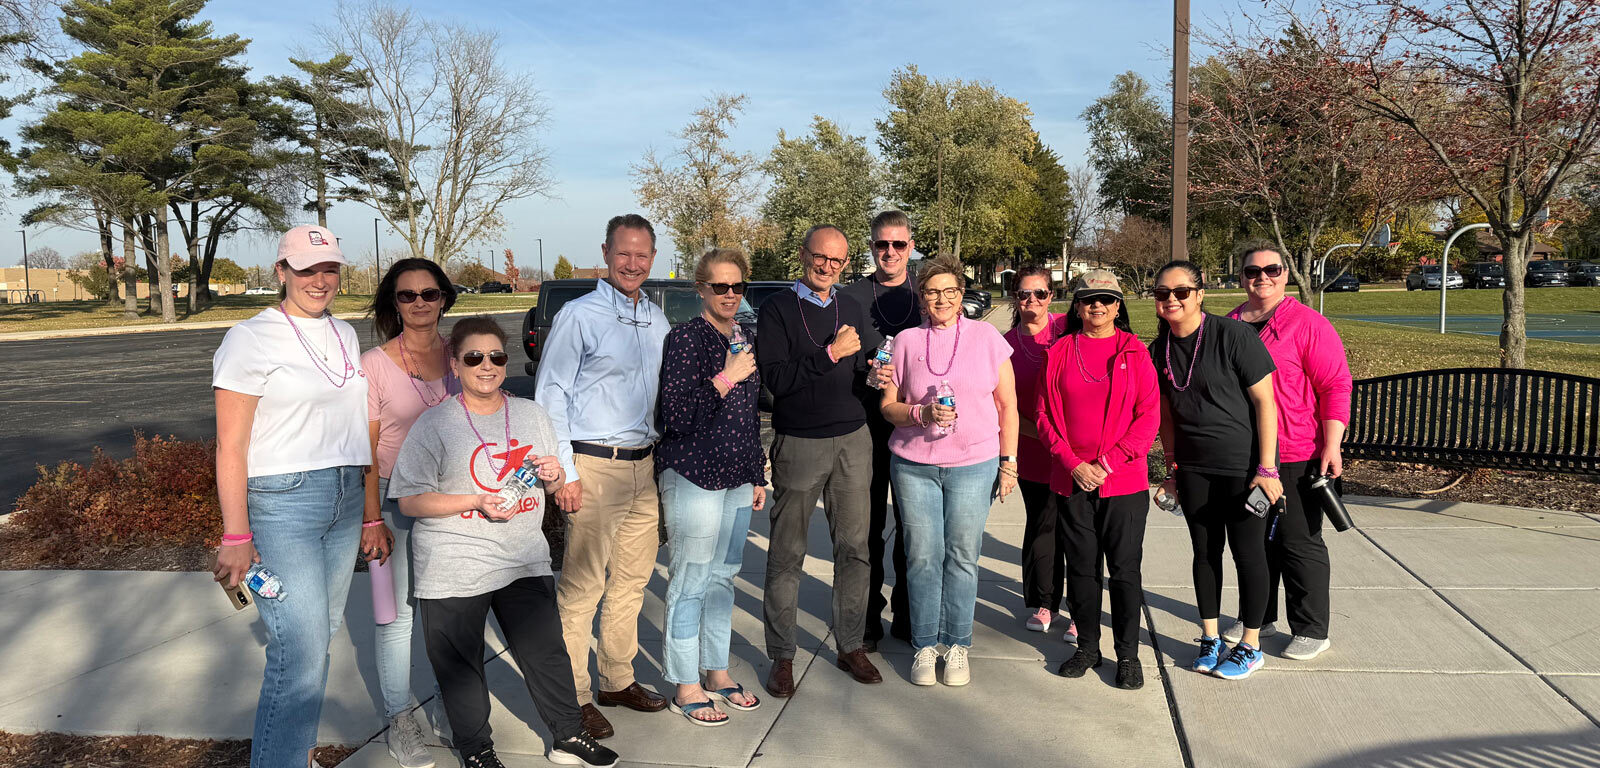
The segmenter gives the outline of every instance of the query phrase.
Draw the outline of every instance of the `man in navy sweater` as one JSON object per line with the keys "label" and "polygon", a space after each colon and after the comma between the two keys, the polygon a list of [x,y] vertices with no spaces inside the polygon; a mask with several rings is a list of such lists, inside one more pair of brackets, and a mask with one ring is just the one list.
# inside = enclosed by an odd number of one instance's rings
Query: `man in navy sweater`
{"label": "man in navy sweater", "polygon": [[792,671],[799,582],[806,550],[809,519],[820,497],[824,504],[833,543],[834,569],[832,616],[838,654],[837,665],[860,683],[881,683],[881,675],[868,658],[863,643],[870,574],[868,535],[870,513],[868,499],[872,475],[872,443],[862,399],[867,357],[880,341],[861,304],[834,288],[849,259],[849,241],[838,227],[823,224],[807,231],[798,254],[803,273],[792,289],[764,301],[759,314],[756,355],[761,377],[773,395],[773,421],[771,527],[764,601],[767,651],[774,663],[765,686],[776,697],[791,697],[795,688]]}

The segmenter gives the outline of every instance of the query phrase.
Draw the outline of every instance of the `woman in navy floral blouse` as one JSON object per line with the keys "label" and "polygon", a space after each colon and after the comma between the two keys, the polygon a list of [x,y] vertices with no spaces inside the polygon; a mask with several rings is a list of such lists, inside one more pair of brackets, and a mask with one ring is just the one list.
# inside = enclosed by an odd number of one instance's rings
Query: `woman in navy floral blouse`
{"label": "woman in navy floral blouse", "polygon": [[702,315],[672,330],[665,342],[658,413],[664,437],[656,454],[670,553],[664,640],[665,678],[678,686],[671,707],[697,726],[718,726],[729,718],[716,702],[741,712],[756,709],[761,701],[734,682],[727,671],[734,595],[732,580],[740,568],[752,511],[763,509],[766,494],[757,405],[760,386],[752,344],[735,320],[747,285],[748,259],[740,250],[715,249],[700,257],[694,277],[704,305]]}

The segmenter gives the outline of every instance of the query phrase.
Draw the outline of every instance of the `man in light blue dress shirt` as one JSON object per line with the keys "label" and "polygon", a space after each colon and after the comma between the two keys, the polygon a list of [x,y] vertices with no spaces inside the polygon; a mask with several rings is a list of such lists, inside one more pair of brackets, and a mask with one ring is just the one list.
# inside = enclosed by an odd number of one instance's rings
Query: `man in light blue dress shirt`
{"label": "man in light blue dress shirt", "polygon": [[[614,734],[613,728],[595,706],[624,706],[649,713],[667,708],[666,699],[637,684],[632,664],[638,650],[638,616],[657,555],[659,510],[652,451],[659,436],[655,420],[664,342],[671,325],[666,315],[641,292],[656,255],[654,227],[640,215],[630,214],[611,218],[602,252],[609,273],[593,292],[565,304],[555,316],[538,371],[536,400],[547,409],[559,435],[570,441],[570,451],[559,455],[570,482],[553,495],[557,504],[568,513],[565,557],[556,598],[585,728],[597,740]],[[592,694],[588,671],[589,651],[597,605],[601,615],[596,657],[600,692]]]}

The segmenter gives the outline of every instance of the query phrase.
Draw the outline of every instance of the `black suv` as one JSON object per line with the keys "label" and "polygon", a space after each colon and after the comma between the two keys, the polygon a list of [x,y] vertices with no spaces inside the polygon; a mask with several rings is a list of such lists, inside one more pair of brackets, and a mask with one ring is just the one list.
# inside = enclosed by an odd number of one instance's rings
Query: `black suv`
{"label": "black suv", "polygon": [[1463,270],[1467,281],[1467,287],[1476,289],[1497,288],[1504,288],[1505,284],[1504,269],[1503,265],[1497,262],[1477,262],[1466,266]]}
{"label": "black suv", "polygon": [[481,294],[502,293],[512,293],[513,289],[511,285],[502,282],[490,280],[483,283],[479,286],[477,292]]}
{"label": "black suv", "polygon": [[1562,263],[1558,261],[1544,260],[1535,260],[1528,263],[1525,279],[1525,286],[1530,287],[1555,286],[1564,287],[1569,285],[1569,277]]}
{"label": "black suv", "polygon": [[[538,303],[525,314],[523,326],[523,347],[530,361],[524,367],[528,376],[536,375],[541,353],[540,343],[548,334],[555,315],[566,302],[594,291],[598,283],[595,279],[546,280],[540,285]],[[664,310],[670,322],[675,326],[691,319],[700,313],[701,303],[692,281],[665,279],[647,279],[641,288],[649,299]]]}
{"label": "black suv", "polygon": [[1569,274],[1569,283],[1574,286],[1600,286],[1600,263],[1591,262],[1585,263],[1575,263]]}

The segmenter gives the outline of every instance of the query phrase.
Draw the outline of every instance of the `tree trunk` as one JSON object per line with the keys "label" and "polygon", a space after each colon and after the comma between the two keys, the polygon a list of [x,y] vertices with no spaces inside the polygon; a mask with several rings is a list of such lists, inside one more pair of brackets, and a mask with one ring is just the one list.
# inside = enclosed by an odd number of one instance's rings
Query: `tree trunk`
{"label": "tree trunk", "polygon": [[161,297],[161,314],[163,323],[173,323],[177,321],[175,303],[172,294],[172,262],[170,254],[170,238],[167,213],[165,206],[157,206],[155,214],[156,263]]}
{"label": "tree trunk", "polygon": [[1499,339],[1501,352],[1501,368],[1525,368],[1527,346],[1526,325],[1525,290],[1524,282],[1529,258],[1534,242],[1532,230],[1524,232],[1520,237],[1511,237],[1503,232],[1495,232],[1506,246],[1504,267],[1506,284],[1503,295],[1503,323]]}
{"label": "tree trunk", "polygon": [[119,302],[118,275],[115,269],[114,244],[110,215],[97,205],[94,212],[101,246],[101,255],[108,277],[106,301],[108,307],[115,307]]}
{"label": "tree trunk", "polygon": [[122,222],[123,238],[124,268],[121,276],[124,282],[124,319],[131,321],[137,319],[138,311],[136,295],[137,291],[136,268],[138,256],[134,221],[132,217],[123,217]]}

